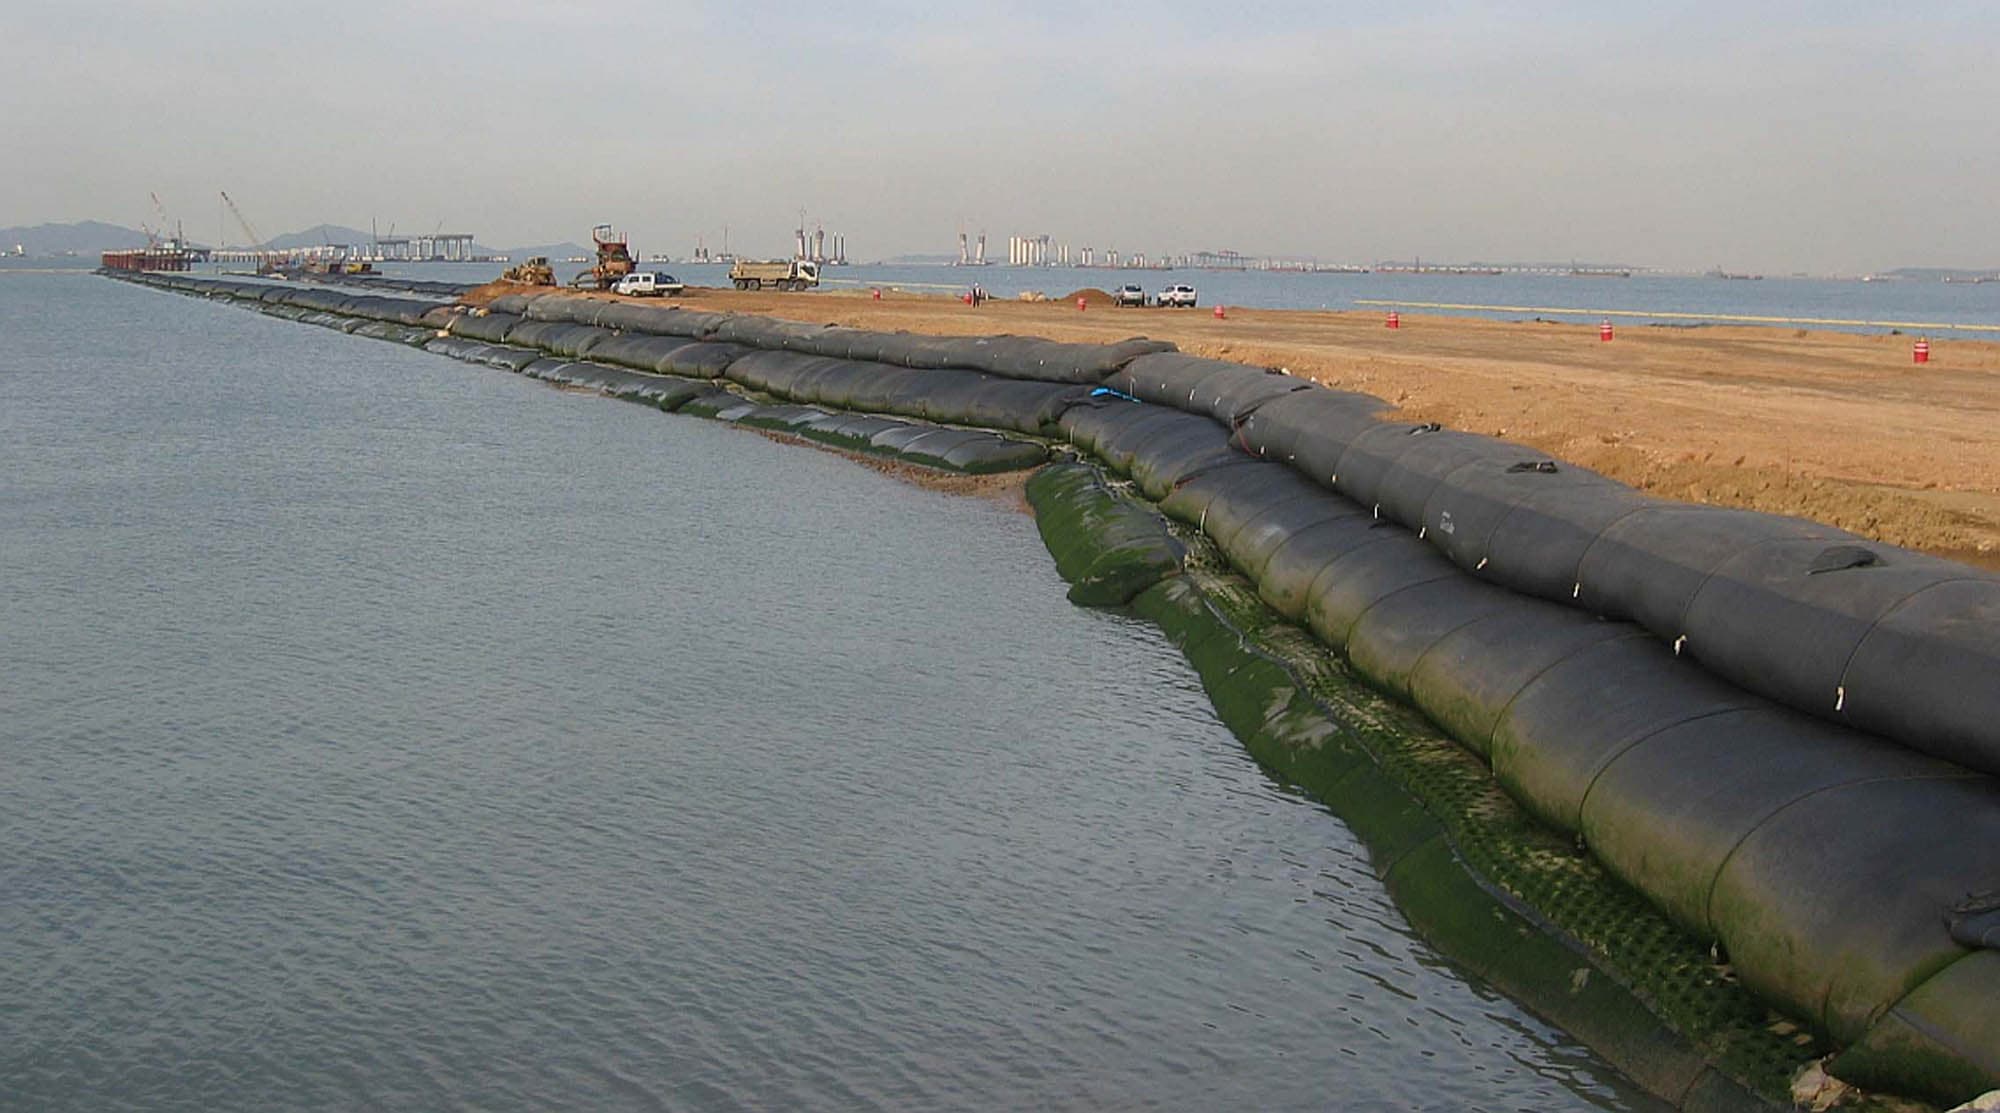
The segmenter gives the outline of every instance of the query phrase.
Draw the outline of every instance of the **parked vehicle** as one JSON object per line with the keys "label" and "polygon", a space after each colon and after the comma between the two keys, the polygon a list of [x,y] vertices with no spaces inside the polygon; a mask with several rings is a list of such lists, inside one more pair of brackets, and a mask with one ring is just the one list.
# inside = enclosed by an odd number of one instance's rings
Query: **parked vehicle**
{"label": "parked vehicle", "polygon": [[804,290],[817,287],[820,281],[818,265],[808,260],[795,259],[787,261],[773,261],[763,262],[739,261],[731,268],[730,277],[737,290],[774,288],[784,290]]}
{"label": "parked vehicle", "polygon": [[1197,291],[1193,286],[1185,284],[1173,284],[1162,289],[1156,298],[1156,304],[1163,307],[1195,308],[1197,304]]}
{"label": "parked vehicle", "polygon": [[613,292],[621,295],[638,296],[680,296],[685,290],[684,285],[667,273],[654,271],[636,271],[621,278],[613,285]]}
{"label": "parked vehicle", "polygon": [[1144,307],[1147,303],[1147,297],[1142,287],[1138,284],[1128,283],[1118,288],[1112,295],[1114,306]]}

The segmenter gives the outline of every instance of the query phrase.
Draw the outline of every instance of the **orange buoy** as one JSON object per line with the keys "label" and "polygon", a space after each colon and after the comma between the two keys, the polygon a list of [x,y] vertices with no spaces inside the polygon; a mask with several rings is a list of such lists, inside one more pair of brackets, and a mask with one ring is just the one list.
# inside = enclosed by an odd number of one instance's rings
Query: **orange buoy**
{"label": "orange buoy", "polygon": [[1608,342],[1614,340],[1614,331],[1612,323],[1607,318],[1602,321],[1599,331],[1599,337],[1601,342]]}
{"label": "orange buoy", "polygon": [[1930,356],[1930,345],[1927,338],[1919,338],[1913,346],[1913,362],[1917,364],[1928,364]]}

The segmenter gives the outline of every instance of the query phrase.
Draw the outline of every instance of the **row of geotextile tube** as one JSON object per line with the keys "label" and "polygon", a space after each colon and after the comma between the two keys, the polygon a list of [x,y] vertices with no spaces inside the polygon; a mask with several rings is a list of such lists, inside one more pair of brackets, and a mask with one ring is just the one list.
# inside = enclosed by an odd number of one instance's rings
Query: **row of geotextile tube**
{"label": "row of geotextile tube", "polygon": [[[496,300],[491,315],[458,319],[454,333],[669,374],[716,374],[753,349],[763,353],[742,368],[744,384],[804,402],[1036,432],[1074,398],[1023,387],[1011,397],[980,375],[1055,384],[1107,385],[1149,402],[1210,417],[1230,432],[1238,454],[1288,463],[1310,480],[1414,531],[1451,563],[1485,581],[1597,615],[1634,622],[1725,679],[1809,714],[1897,739],[1917,750],[1993,774],[2000,767],[2000,576],[1874,542],[1831,526],[1782,516],[1670,502],[1494,438],[1381,419],[1382,402],[1242,365],[1165,353],[1157,341],[1088,346],[1014,337],[937,338],[549,295]],[[927,412],[929,400],[949,395],[945,415]],[[961,395],[977,389],[988,406],[970,406]]]}
{"label": "row of geotextile tube", "polygon": [[[329,284],[303,285],[293,283],[205,277],[174,273],[140,273],[126,276],[129,280],[193,295],[255,303],[264,308],[323,313],[435,329],[443,327],[456,313],[455,305],[430,297],[401,297],[376,293],[363,293]],[[294,313],[280,312],[275,315],[297,318]],[[430,284],[458,289],[457,284]]]}
{"label": "row of geotextile tube", "polygon": [[[1379,419],[1383,402],[1251,368],[1163,353],[1066,352],[1089,346],[947,341],[559,297],[515,303],[522,312],[453,317],[437,350],[611,391],[691,391],[683,407],[758,408],[716,384],[726,378],[794,404],[766,408],[811,423],[892,419],[802,412],[799,403],[1060,434],[1134,480],[1166,513],[1206,532],[1278,612],[1309,627],[1373,682],[1415,704],[1491,765],[1499,782],[1538,818],[1582,838],[1608,867],[1701,937],[1720,941],[1742,981],[1847,1046],[1837,1068],[1853,1082],[1945,1099],[2000,1084],[2000,963],[1988,905],[2000,890],[2000,792],[1992,774],[1996,722],[1977,711],[1994,699],[1992,577],[1794,520],[1664,503],[1505,442]],[[1846,646],[1836,699],[1776,703],[1792,673]],[[1954,621],[1896,621],[1931,593],[1970,593]],[[1792,579],[1747,573],[1806,542],[1814,550]],[[1746,633],[1708,622],[1714,589],[1751,624]],[[1901,656],[1921,675],[1882,683],[1866,663]],[[677,381],[652,374],[697,347],[701,370]],[[1090,393],[1090,376],[1107,361],[1121,364],[1099,381],[1142,402]],[[1172,565],[1113,568],[1120,591]],[[866,361],[823,354],[822,346],[876,354]],[[1776,657],[1775,677],[1739,663]]]}
{"label": "row of geotextile tube", "polygon": [[404,293],[427,297],[457,299],[476,287],[474,284],[425,280],[403,275],[379,274],[347,275],[316,275],[309,273],[297,278],[301,281],[374,292]]}
{"label": "row of geotextile tube", "polygon": [[[1700,937],[1720,941],[1743,982],[1852,1048],[1846,1061],[1850,1079],[1906,1092],[1952,1076],[1929,1093],[1957,1097],[2000,1082],[2000,955],[1980,928],[2000,883],[2000,786],[1992,776],[1927,756],[1883,738],[1802,714],[1723,681],[1640,626],[1502,587],[1456,565],[1437,544],[1295,469],[1243,453],[1244,427],[1152,403],[1073,407],[1061,420],[1069,439],[1130,476],[1167,514],[1205,531],[1273,608],[1347,655],[1358,673],[1417,707],[1489,763],[1499,783],[1536,817],[1583,840],[1607,867]],[[1308,398],[1321,423],[1363,418],[1380,404],[1330,391],[1287,389],[1256,407],[1276,418]],[[1244,389],[1284,387],[1287,381],[1259,376]]]}
{"label": "row of geotextile tube", "polygon": [[[653,366],[646,371],[576,358],[602,338],[594,333],[582,343],[566,342],[556,330],[575,328],[558,322],[537,322],[518,339],[535,347],[490,343],[463,332],[451,336],[449,325],[493,320],[433,301],[350,293],[326,286],[308,288],[183,276],[121,273],[112,277],[253,306],[269,315],[425,348],[436,353],[667,410],[784,432],[840,448],[943,470],[980,474],[1034,468],[1049,459],[1047,446],[978,429],[950,428],[927,421],[905,421],[873,415],[753,401],[727,388],[721,377],[731,364],[756,354],[754,349],[724,344],[700,344],[641,335],[621,338],[630,342],[659,341],[694,349],[671,363],[671,374]],[[1008,381],[1007,387],[1036,386]],[[740,375],[748,383],[758,376]]]}

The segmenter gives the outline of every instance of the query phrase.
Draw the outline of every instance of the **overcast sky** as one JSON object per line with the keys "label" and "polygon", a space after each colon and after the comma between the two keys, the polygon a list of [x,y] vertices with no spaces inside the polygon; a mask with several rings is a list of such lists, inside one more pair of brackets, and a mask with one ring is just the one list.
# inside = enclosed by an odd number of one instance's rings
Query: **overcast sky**
{"label": "overcast sky", "polygon": [[851,257],[954,251],[958,231],[986,231],[1002,257],[1010,233],[1145,253],[1213,248],[1331,260],[1598,260],[1683,267],[1855,273],[1909,264],[2000,266],[2000,4],[1815,2],[1277,3],[1157,0],[1142,4],[511,2],[0,2],[0,225],[93,218],[137,226],[155,190],[198,241],[219,235],[218,189],[227,189],[265,237],[317,223],[469,231],[491,246],[585,239],[593,222],[618,222],[640,252],[688,253],[698,236],[749,253],[785,253],[799,212],[847,235]]}

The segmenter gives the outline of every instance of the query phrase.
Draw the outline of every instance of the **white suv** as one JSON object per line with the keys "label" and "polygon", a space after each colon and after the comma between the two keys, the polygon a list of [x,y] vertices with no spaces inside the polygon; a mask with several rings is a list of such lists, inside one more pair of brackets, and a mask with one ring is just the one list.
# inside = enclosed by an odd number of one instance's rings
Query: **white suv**
{"label": "white suv", "polygon": [[1197,291],[1193,286],[1185,284],[1176,284],[1165,287],[1157,296],[1156,304],[1163,307],[1175,307],[1192,308],[1197,305]]}
{"label": "white suv", "polygon": [[613,293],[631,296],[680,296],[684,291],[684,285],[663,272],[641,271],[629,274],[619,279],[613,286]]}

